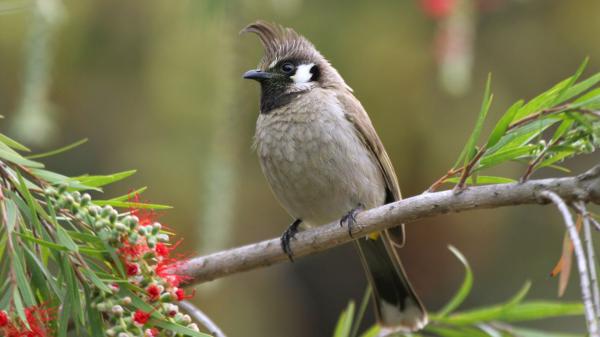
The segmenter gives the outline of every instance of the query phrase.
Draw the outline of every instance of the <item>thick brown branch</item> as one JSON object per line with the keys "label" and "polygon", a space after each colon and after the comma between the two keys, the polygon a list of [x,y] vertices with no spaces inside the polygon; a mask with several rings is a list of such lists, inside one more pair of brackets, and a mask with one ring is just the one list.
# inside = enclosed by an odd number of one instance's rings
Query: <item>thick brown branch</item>
{"label": "thick brown branch", "polygon": [[[352,238],[348,234],[348,229],[340,227],[338,221],[296,234],[296,240],[292,240],[291,246],[296,257],[312,254],[340,245],[371,233],[395,226],[400,223],[406,223],[451,212],[458,212],[476,209],[496,208],[511,205],[548,203],[547,199],[539,196],[542,191],[552,191],[567,202],[581,201],[600,204],[600,164],[584,174],[574,177],[533,180],[523,183],[500,184],[468,188],[459,194],[449,191],[426,193],[362,212],[357,215],[357,223],[352,229]],[[280,240],[276,238],[191,259],[178,267],[178,272],[190,278],[190,284],[202,283],[229,275],[289,260],[280,247]]]}

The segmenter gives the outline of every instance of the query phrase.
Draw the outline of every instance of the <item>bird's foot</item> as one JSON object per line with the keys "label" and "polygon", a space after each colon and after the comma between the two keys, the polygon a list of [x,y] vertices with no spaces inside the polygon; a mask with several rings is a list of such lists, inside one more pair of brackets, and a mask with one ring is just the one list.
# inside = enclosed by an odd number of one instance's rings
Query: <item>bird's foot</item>
{"label": "bird's foot", "polygon": [[342,228],[345,224],[348,228],[348,232],[350,237],[353,237],[352,230],[353,227],[356,223],[356,215],[360,212],[364,210],[364,206],[360,203],[358,206],[350,211],[340,219],[340,226],[342,226]]}
{"label": "bird's foot", "polygon": [[286,254],[292,263],[293,261],[294,263],[293,257],[293,253],[291,249],[290,243],[291,239],[293,239],[298,231],[298,228],[302,221],[301,219],[296,219],[284,232],[281,237],[281,245],[282,249]]}

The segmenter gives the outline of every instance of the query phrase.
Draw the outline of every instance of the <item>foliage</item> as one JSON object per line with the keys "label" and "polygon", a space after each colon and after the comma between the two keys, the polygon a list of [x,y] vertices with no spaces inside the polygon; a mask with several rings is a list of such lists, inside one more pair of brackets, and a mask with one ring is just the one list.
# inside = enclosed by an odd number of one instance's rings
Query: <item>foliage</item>
{"label": "foliage", "polygon": [[579,155],[593,152],[600,147],[600,87],[596,87],[600,80],[600,72],[578,83],[587,63],[587,58],[574,74],[527,102],[521,100],[510,106],[496,123],[484,144],[477,146],[493,99],[491,91],[491,75],[488,79],[481,108],[473,131],[453,167],[430,187],[428,191],[434,191],[445,183],[455,183],[458,191],[468,184],[487,184],[513,182],[512,178],[480,175],[482,171],[510,161],[526,163],[526,168],[520,180],[525,182],[534,171],[546,167],[568,170],[556,165],[566,159]]}
{"label": "foliage", "polygon": [[[465,276],[461,286],[457,292],[441,310],[431,315],[430,322],[425,329],[416,333],[398,333],[393,336],[399,337],[403,336],[422,337],[434,336],[443,337],[454,337],[463,336],[486,337],[508,336],[531,337],[545,336],[550,337],[575,337],[584,335],[559,333],[520,328],[510,323],[523,322],[565,316],[582,315],[584,309],[582,303],[571,303],[552,301],[524,301],[531,285],[528,281],[514,296],[502,303],[485,307],[456,312],[471,291],[473,283],[473,273],[467,261],[461,253],[454,247],[448,247],[463,265],[465,269]],[[333,337],[378,337],[379,328],[376,324],[359,336],[356,330],[349,328],[353,326],[358,327],[362,318],[362,314],[354,315],[355,306],[352,300],[339,318]]]}
{"label": "foliage", "polygon": [[[0,231],[0,335],[13,336],[66,336],[69,328],[79,336],[204,336],[188,315],[181,314],[176,303],[188,296],[178,286],[182,279],[177,273],[177,261],[170,256],[169,235],[158,222],[153,221],[153,209],[163,209],[167,206],[140,203],[133,199],[143,188],[131,194],[107,200],[94,200],[83,190],[100,191],[103,186],[130,176],[134,170],[110,175],[67,177],[44,169],[41,163],[21,155],[18,151],[29,152],[28,148],[4,135],[0,135],[0,209],[2,225]],[[123,211],[118,211],[113,207],[121,207]]]}

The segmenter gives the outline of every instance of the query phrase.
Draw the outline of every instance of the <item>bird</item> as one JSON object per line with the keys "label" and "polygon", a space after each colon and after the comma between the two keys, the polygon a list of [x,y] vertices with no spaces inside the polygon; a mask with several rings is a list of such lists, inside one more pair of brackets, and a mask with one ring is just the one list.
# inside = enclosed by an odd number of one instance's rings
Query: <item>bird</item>
{"label": "bird", "polygon": [[[257,68],[244,73],[243,78],[257,81],[260,85],[260,112],[257,119],[253,145],[257,153],[262,171],[275,197],[294,220],[281,236],[281,247],[293,262],[293,255],[290,242],[299,230],[338,221],[349,228],[355,223],[358,212],[396,201],[401,199],[399,184],[391,161],[366,111],[339,73],[309,40],[291,28],[259,20],[246,26],[240,33],[252,33],[257,35],[264,49],[264,54]],[[404,224],[399,224],[394,228],[371,234],[355,241],[372,291],[376,319],[382,330],[391,333],[421,330],[428,322],[427,312],[408,279],[396,249],[404,245]]]}

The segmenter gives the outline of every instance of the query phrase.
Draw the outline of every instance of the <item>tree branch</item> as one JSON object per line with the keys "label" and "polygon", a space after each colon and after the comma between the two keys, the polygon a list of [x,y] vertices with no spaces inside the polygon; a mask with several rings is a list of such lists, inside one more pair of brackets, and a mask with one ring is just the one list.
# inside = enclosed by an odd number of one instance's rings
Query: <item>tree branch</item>
{"label": "tree branch", "polygon": [[[547,198],[540,196],[541,191],[552,191],[567,202],[579,201],[600,204],[600,164],[579,176],[538,180],[533,180],[523,183],[500,184],[475,187],[470,187],[459,193],[448,191],[422,194],[362,212],[357,215],[357,222],[352,228],[352,237],[349,236],[348,229],[340,227],[338,222],[325,225],[298,233],[291,243],[291,247],[296,257],[312,254],[340,245],[374,232],[406,223],[451,212],[460,212],[469,210],[495,208],[514,205],[529,204],[544,204],[549,202]],[[189,277],[188,284],[197,284],[220,278],[232,274],[267,266],[288,260],[286,254],[281,250],[279,237],[252,244],[190,259],[182,264],[176,265],[177,273]]]}

